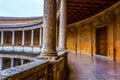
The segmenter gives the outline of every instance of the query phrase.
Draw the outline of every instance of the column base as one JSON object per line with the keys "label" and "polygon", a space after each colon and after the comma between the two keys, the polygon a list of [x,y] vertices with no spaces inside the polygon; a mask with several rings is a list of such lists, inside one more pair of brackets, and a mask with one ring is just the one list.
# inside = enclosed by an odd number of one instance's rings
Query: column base
{"label": "column base", "polygon": [[58,47],[57,52],[65,51],[64,52],[68,50],[65,48],[59,48]]}
{"label": "column base", "polygon": [[43,60],[54,61],[60,58],[57,56],[37,56],[36,59]]}
{"label": "column base", "polygon": [[40,56],[47,56],[56,57],[57,55],[57,51],[56,50],[44,49],[42,47]]}
{"label": "column base", "polygon": [[56,57],[57,55],[57,53],[56,52],[52,53],[48,52],[41,52],[41,54],[39,55],[43,56],[47,56]]}
{"label": "column base", "polygon": [[41,52],[40,56],[37,56],[37,59],[46,60],[54,60],[58,59],[58,56],[56,51],[52,51],[48,50],[50,51],[43,52],[45,51]]}

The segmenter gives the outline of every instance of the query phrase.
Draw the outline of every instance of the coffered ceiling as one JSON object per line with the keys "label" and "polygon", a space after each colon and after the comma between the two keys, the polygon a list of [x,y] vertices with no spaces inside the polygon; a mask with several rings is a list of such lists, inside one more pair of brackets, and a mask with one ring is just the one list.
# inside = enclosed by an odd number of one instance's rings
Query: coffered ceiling
{"label": "coffered ceiling", "polygon": [[67,24],[71,24],[72,23],[77,22],[90,17],[104,10],[117,2],[120,1],[120,0],[67,0]]}

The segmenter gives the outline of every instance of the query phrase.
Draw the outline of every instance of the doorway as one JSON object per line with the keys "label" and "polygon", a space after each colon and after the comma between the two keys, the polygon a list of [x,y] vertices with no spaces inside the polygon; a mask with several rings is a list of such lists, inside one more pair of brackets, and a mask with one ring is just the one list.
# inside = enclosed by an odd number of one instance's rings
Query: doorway
{"label": "doorway", "polygon": [[96,31],[96,54],[100,55],[107,56],[107,27],[103,27],[101,28],[97,28]]}

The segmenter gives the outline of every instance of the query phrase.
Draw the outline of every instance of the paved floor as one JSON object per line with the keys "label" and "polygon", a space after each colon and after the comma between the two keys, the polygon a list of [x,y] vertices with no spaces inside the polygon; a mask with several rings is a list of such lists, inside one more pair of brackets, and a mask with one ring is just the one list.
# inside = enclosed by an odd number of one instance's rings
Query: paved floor
{"label": "paved floor", "polygon": [[70,70],[70,72],[69,79],[66,80],[120,80],[120,63],[115,62],[106,58],[107,57],[100,56],[96,55],[98,56],[93,56],[93,57],[86,55],[78,55],[73,53],[69,53],[68,56],[68,62]]}

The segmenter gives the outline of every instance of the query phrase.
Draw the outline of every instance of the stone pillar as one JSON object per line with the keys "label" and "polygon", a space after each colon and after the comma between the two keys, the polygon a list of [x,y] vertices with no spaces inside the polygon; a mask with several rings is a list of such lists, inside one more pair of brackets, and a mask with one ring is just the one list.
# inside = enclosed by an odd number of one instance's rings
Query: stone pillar
{"label": "stone pillar", "polygon": [[14,46],[15,42],[15,33],[16,32],[12,31],[12,46]]}
{"label": "stone pillar", "polygon": [[1,31],[1,45],[3,45],[4,37],[4,31]]}
{"label": "stone pillar", "polygon": [[66,50],[66,26],[67,22],[65,21],[67,21],[66,10],[66,0],[61,0],[60,13],[60,21],[59,34],[59,49],[62,50]]}
{"label": "stone pillar", "polygon": [[0,57],[0,72],[2,69],[2,57]]}
{"label": "stone pillar", "polygon": [[33,42],[34,36],[34,30],[32,28],[31,33],[31,46],[33,46]]}
{"label": "stone pillar", "polygon": [[25,41],[24,36],[24,29],[22,32],[22,46],[24,46],[24,39]]}
{"label": "stone pillar", "polygon": [[39,46],[42,47],[42,36],[43,38],[42,33],[43,35],[42,31],[42,27],[40,28],[39,37]]}
{"label": "stone pillar", "polygon": [[43,42],[41,52],[41,56],[46,56],[51,57],[49,56],[53,57],[51,56],[57,56],[56,49],[56,41],[55,43],[56,39],[56,0],[44,0],[44,13],[43,22],[44,20],[43,25]]}
{"label": "stone pillar", "polygon": [[11,68],[14,67],[14,58],[11,58]]}
{"label": "stone pillar", "polygon": [[24,63],[24,59],[21,59],[21,65],[25,64]]}

